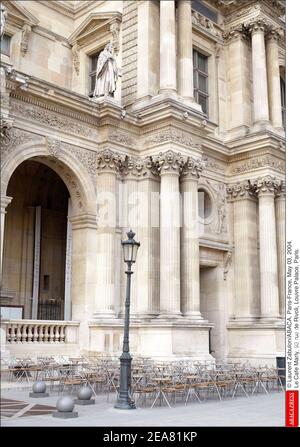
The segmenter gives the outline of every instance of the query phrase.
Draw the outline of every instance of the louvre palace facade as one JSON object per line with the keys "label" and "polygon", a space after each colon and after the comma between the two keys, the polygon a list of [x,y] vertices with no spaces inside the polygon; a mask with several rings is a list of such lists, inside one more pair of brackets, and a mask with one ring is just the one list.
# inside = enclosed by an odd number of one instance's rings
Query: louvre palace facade
{"label": "louvre palace facade", "polygon": [[[119,355],[122,348],[126,278],[121,242],[132,227],[140,244],[132,280],[131,298],[130,347],[132,354],[160,359],[184,359],[248,361],[254,364],[276,364],[276,358],[284,356],[285,338],[285,2],[276,0],[130,1],[19,1],[1,3],[1,313],[1,355],[70,354],[102,353],[106,355]],[[94,93],[98,80],[99,56],[110,42],[117,69],[115,93],[96,97]]]}

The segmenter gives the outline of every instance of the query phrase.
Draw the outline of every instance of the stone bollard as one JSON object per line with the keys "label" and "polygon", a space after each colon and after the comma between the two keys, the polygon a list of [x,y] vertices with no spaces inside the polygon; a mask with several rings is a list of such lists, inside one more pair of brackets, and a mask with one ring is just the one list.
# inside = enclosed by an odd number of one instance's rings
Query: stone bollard
{"label": "stone bollard", "polygon": [[35,381],[32,387],[33,392],[31,392],[29,393],[29,397],[37,398],[48,397],[49,395],[50,394],[46,392],[46,383],[43,381]]}
{"label": "stone bollard", "polygon": [[90,386],[83,386],[79,389],[78,394],[78,399],[75,400],[75,403],[81,405],[90,405],[95,404],[95,400],[90,398],[92,397],[92,388],[91,390]]}
{"label": "stone bollard", "polygon": [[63,396],[58,399],[58,400],[56,404],[57,411],[52,414],[53,417],[65,419],[78,417],[78,412],[73,412],[75,404],[73,399],[69,396]]}

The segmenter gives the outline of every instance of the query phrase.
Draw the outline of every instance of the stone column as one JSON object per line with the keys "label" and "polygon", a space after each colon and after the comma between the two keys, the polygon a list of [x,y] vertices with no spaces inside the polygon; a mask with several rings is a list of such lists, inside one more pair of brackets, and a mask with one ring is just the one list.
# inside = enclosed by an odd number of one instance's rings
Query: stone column
{"label": "stone column", "polygon": [[[122,234],[122,240],[127,240],[127,233],[130,228],[136,233],[135,239],[140,241],[139,227],[139,206],[138,183],[138,170],[137,165],[139,162],[137,158],[131,156],[127,156],[125,162],[125,166],[123,172],[123,178],[124,178],[122,199],[123,201],[122,207],[123,211]],[[139,250],[137,262],[132,267],[134,273],[131,285],[130,308],[130,313],[132,318],[137,317],[137,310],[139,297],[138,295],[137,280],[140,263],[140,250]],[[122,283],[121,296],[123,296],[121,302],[124,303],[126,298],[126,276],[124,273],[125,269],[125,265],[123,262],[122,277]],[[120,311],[120,315],[124,317],[124,306],[121,305]]]}
{"label": "stone column", "polygon": [[203,162],[199,159],[194,159],[189,157],[183,168],[181,176],[181,190],[183,205],[183,219],[181,233],[181,285],[182,307],[182,312],[185,317],[200,319],[202,318],[200,311],[200,273],[199,268],[200,264],[199,251],[199,236],[198,213],[198,179],[203,168]]}
{"label": "stone column", "polygon": [[286,197],[285,183],[286,182],[282,181],[280,187],[277,192],[275,200],[276,231],[277,246],[278,266],[278,274],[279,296],[279,312],[281,317],[285,318],[285,299],[286,295],[285,290],[285,248],[286,244],[285,237],[285,210],[286,204],[285,195]]}
{"label": "stone column", "polygon": [[38,319],[38,307],[40,284],[40,266],[41,244],[41,206],[35,206],[35,225],[34,248],[34,256],[33,279],[32,303],[32,319]]}
{"label": "stone column", "polygon": [[249,73],[248,40],[244,27],[240,26],[233,29],[224,35],[225,40],[228,46],[229,60],[229,67],[228,67],[230,83],[230,115],[231,129],[239,130],[241,132],[246,131],[250,125],[251,109],[250,86]]}
{"label": "stone column", "polygon": [[160,92],[176,92],[176,48],[175,25],[175,0],[162,0],[160,3]]}
{"label": "stone column", "polygon": [[138,260],[134,267],[133,296],[134,296],[132,317],[140,318],[150,318],[159,314],[159,264],[157,261],[159,258],[159,176],[151,158],[128,157],[125,173],[125,177],[132,178],[136,180],[135,190],[136,194],[132,204],[135,208],[133,219],[133,227],[137,234],[137,238],[141,244],[138,254]]}
{"label": "stone column", "polygon": [[254,190],[248,182],[231,185],[227,188],[228,198],[233,204],[234,262],[234,276],[235,304],[233,308],[233,315],[235,319],[245,321],[253,320],[258,317],[260,313],[259,304],[259,289],[258,280],[259,276],[258,267],[257,236],[257,219],[256,198],[254,194]]}
{"label": "stone column", "polygon": [[138,33],[137,42],[138,46],[137,65],[137,99],[148,98],[157,94],[159,89],[159,61],[160,47],[159,24],[159,2],[147,1],[138,1],[138,23],[143,25],[138,26]]}
{"label": "stone column", "polygon": [[185,160],[181,155],[170,150],[153,158],[160,173],[161,178],[160,201],[160,310],[162,318],[175,318],[181,316],[180,303],[180,205],[179,182],[179,176]]}
{"label": "stone column", "polygon": [[115,259],[116,255],[115,250],[117,203],[116,196],[116,176],[118,171],[121,167],[122,161],[120,156],[116,153],[108,149],[99,152],[98,165],[97,188],[97,274],[98,282],[95,300],[95,311],[94,318],[115,318]]}
{"label": "stone column", "polygon": [[71,303],[71,290],[72,268],[72,225],[70,221],[72,210],[71,197],[68,200],[68,210],[67,225],[66,248],[65,274],[65,284],[64,307],[64,320],[72,320]]}
{"label": "stone column", "polygon": [[260,251],[260,279],[261,301],[261,317],[265,319],[271,320],[279,317],[279,302],[278,279],[277,250],[276,233],[275,210],[274,195],[277,190],[279,185],[275,178],[269,176],[259,179],[255,182],[254,187],[258,196],[259,202],[259,229]]}
{"label": "stone column", "polygon": [[182,0],[178,2],[178,78],[178,93],[185,99],[193,100],[193,59],[192,36],[191,0]]}
{"label": "stone column", "polygon": [[252,62],[253,80],[254,124],[261,123],[265,123],[269,121],[268,93],[267,76],[265,42],[265,32],[267,28],[266,22],[263,20],[258,20],[250,24],[249,29],[252,36]]}
{"label": "stone column", "polygon": [[97,227],[95,214],[84,213],[70,217],[70,223],[72,227],[72,267],[71,296],[72,300],[71,305],[71,315],[73,321],[80,321],[79,335],[78,336],[80,348],[86,351],[90,349],[88,321],[92,319],[95,308],[95,305],[101,297],[97,296],[97,282],[98,278],[97,263]]}
{"label": "stone column", "polygon": [[0,268],[1,280],[1,285],[2,283],[2,276],[3,256],[4,240],[5,220],[5,216],[7,212],[6,210],[7,206],[11,203],[12,199],[12,197],[5,196],[1,196],[1,254],[0,252],[1,260]]}
{"label": "stone column", "polygon": [[278,50],[279,32],[273,28],[267,35],[266,40],[267,44],[266,48],[267,52],[267,70],[268,80],[269,102],[270,119],[272,124],[274,128],[282,129],[282,120],[281,99],[280,82],[279,61]]}

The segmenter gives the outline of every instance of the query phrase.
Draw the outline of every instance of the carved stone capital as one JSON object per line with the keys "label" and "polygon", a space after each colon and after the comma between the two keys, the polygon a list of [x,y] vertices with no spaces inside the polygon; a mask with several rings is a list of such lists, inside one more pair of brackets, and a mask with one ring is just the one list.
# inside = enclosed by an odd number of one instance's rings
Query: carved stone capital
{"label": "carved stone capital", "polygon": [[10,204],[13,199],[12,197],[6,196],[2,196],[1,194],[1,204],[0,202],[1,206],[1,214],[5,214],[6,213],[6,209],[9,204]]}
{"label": "carved stone capital", "polygon": [[124,166],[125,156],[123,156],[109,149],[105,149],[99,153],[98,156],[98,174],[102,173],[103,172],[115,172],[113,173],[122,172],[124,168]]}
{"label": "carved stone capital", "polygon": [[271,28],[270,27],[269,31],[266,36],[267,41],[279,42],[279,41],[283,35],[283,30],[279,28],[273,28],[275,27]]}
{"label": "carved stone capital", "polygon": [[253,182],[253,186],[255,191],[258,197],[265,195],[275,195],[279,189],[280,183],[275,177],[269,176],[265,176],[267,177],[263,177],[259,178]]}
{"label": "carved stone capital", "polygon": [[246,199],[254,199],[255,197],[255,190],[251,184],[249,180],[247,181],[230,185],[228,185],[227,190],[227,200],[230,201]]}
{"label": "carved stone capital", "polygon": [[276,197],[278,199],[283,198],[281,199],[285,199],[286,195],[286,183],[283,179],[280,184],[276,192],[275,198]]}
{"label": "carved stone capital", "polygon": [[126,156],[125,162],[124,164],[123,175],[132,178],[136,179],[149,178],[153,178],[158,176],[158,172],[154,163],[152,157],[148,157],[142,158],[140,157]]}
{"label": "carved stone capital", "polygon": [[247,39],[247,33],[243,25],[241,24],[235,27],[232,27],[227,31],[223,33],[223,37],[225,41],[230,42],[235,41],[241,39]]}
{"label": "carved stone capital", "polygon": [[206,165],[206,161],[199,157],[198,158],[188,157],[188,158],[182,169],[181,176],[181,181],[184,181],[185,179],[190,180],[195,180],[197,181],[200,176],[200,174],[203,170],[203,169]]}
{"label": "carved stone capital", "polygon": [[268,32],[270,28],[270,24],[265,19],[261,18],[256,18],[258,19],[254,19],[244,24],[244,28],[246,28],[252,35],[256,33],[266,33]]}
{"label": "carved stone capital", "polygon": [[187,158],[183,156],[179,153],[170,150],[166,152],[161,152],[156,156],[153,157],[154,163],[160,175],[169,174],[176,174],[180,175],[185,164],[187,160]]}

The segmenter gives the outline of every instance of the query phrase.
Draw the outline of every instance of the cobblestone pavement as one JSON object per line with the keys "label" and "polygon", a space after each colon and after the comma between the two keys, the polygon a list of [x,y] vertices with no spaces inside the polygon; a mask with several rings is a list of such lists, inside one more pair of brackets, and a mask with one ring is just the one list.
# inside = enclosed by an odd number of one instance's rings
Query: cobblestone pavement
{"label": "cobblestone pavement", "polygon": [[[273,392],[268,395],[262,394],[249,397],[239,397],[232,399],[227,399],[220,402],[216,399],[199,403],[191,402],[186,406],[180,403],[171,408],[165,406],[152,408],[144,407],[127,411],[114,409],[115,396],[111,395],[109,403],[104,396],[97,396],[95,405],[89,406],[76,406],[74,411],[78,411],[79,417],[75,419],[58,419],[51,416],[51,407],[55,407],[59,395],[51,393],[49,397],[40,399],[28,398],[29,390],[3,390],[1,396],[6,411],[2,413],[1,426],[100,426],[104,427],[123,426],[155,426],[159,427],[180,426],[284,426],[284,392]],[[8,407],[12,411],[7,411]],[[13,409],[14,404],[17,408]]]}

